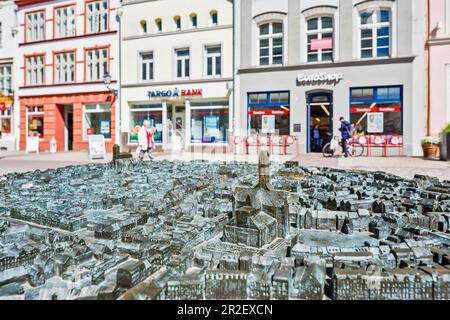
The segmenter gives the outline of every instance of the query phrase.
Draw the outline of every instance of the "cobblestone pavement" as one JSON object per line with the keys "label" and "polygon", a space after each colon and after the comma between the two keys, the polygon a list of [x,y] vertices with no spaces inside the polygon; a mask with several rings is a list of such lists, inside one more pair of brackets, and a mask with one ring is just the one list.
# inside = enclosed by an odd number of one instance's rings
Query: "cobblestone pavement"
{"label": "cobblestone pavement", "polygon": [[[374,171],[385,171],[399,176],[405,178],[411,178],[416,174],[423,174],[438,177],[443,180],[450,180],[450,162],[445,162],[406,157],[395,157],[387,158],[383,157],[361,158],[323,158],[321,154],[296,155],[289,155],[285,156],[279,155],[272,155],[270,160],[276,162],[295,161],[299,161],[301,166],[313,166]],[[51,154],[47,153],[39,154],[26,154],[22,152],[0,152],[0,175],[7,174],[13,172],[23,172],[56,168],[74,165],[81,165],[91,163],[104,163],[111,160],[111,154],[107,155],[106,159],[98,160],[90,160],[86,152],[78,152]],[[257,163],[258,159],[257,155],[241,155],[214,153],[195,153],[179,152],[177,153],[157,153],[153,155],[156,161],[167,160],[194,160],[217,161],[242,161],[252,163]]]}

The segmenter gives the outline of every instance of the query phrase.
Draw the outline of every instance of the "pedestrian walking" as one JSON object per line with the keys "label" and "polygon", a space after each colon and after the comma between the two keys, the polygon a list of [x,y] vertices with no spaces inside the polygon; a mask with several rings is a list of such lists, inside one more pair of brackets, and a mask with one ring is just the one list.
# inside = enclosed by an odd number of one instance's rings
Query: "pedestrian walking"
{"label": "pedestrian walking", "polygon": [[313,133],[313,140],[315,151],[316,152],[320,152],[320,142],[321,138],[320,133],[320,128],[319,124],[317,124],[314,126]]}
{"label": "pedestrian walking", "polygon": [[344,117],[342,117],[340,118],[341,126],[339,129],[340,133],[341,131],[342,138],[342,142],[341,140],[343,150],[343,154],[344,152],[346,159],[348,156],[348,139],[352,138],[351,137],[351,129],[352,131],[351,124],[347,121],[346,121]]}
{"label": "pedestrian walking", "polygon": [[150,128],[150,122],[146,119],[143,123],[143,125],[140,129],[138,135],[138,142],[140,149],[139,156],[139,160],[142,162],[146,153],[151,161],[153,158],[150,154],[154,147],[155,147],[154,136],[155,131],[154,128]]}

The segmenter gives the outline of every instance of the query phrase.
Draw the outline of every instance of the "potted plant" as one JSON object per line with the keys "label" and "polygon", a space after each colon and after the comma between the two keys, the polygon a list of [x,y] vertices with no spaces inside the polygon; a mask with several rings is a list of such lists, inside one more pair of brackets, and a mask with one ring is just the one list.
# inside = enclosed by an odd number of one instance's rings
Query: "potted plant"
{"label": "potted plant", "polygon": [[440,160],[445,161],[450,161],[450,122],[443,130],[441,134],[440,135]]}
{"label": "potted plant", "polygon": [[428,137],[422,140],[422,147],[424,155],[424,158],[431,159],[437,158],[438,154],[439,144],[439,140],[431,137]]}

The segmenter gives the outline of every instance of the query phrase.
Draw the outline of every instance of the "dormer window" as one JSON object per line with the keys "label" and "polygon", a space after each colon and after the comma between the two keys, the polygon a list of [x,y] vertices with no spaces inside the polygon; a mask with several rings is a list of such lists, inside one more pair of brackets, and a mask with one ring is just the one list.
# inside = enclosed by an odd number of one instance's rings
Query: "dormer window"
{"label": "dormer window", "polygon": [[162,20],[159,18],[158,17],[155,21],[156,28],[157,32],[162,32]]}
{"label": "dormer window", "polygon": [[174,19],[174,24],[175,30],[181,30],[181,17],[179,16],[175,16]]}
{"label": "dormer window", "polygon": [[212,27],[213,26],[217,26],[218,24],[218,15],[217,11],[214,10],[210,12],[211,20]]}
{"label": "dormer window", "polygon": [[147,28],[147,24],[146,20],[141,20],[140,22],[141,30],[143,34],[147,34],[148,30]]}
{"label": "dormer window", "polygon": [[194,30],[195,29],[198,27],[198,23],[197,14],[193,13],[190,16],[191,22],[191,26]]}

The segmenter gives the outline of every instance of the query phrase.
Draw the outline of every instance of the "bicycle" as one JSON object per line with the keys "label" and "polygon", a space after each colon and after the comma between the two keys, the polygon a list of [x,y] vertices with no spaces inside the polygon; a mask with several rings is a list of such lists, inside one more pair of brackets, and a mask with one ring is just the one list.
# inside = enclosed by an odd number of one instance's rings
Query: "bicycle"
{"label": "bicycle", "polygon": [[[323,148],[323,156],[326,157],[333,157],[336,153],[338,156],[338,150],[342,148],[342,144],[340,140],[340,135],[336,135],[332,138],[331,142],[327,143]],[[365,150],[364,146],[361,145],[357,142],[353,143],[349,141],[347,147],[349,156],[354,157],[360,157],[364,154]],[[341,152],[342,156],[343,152]]]}

